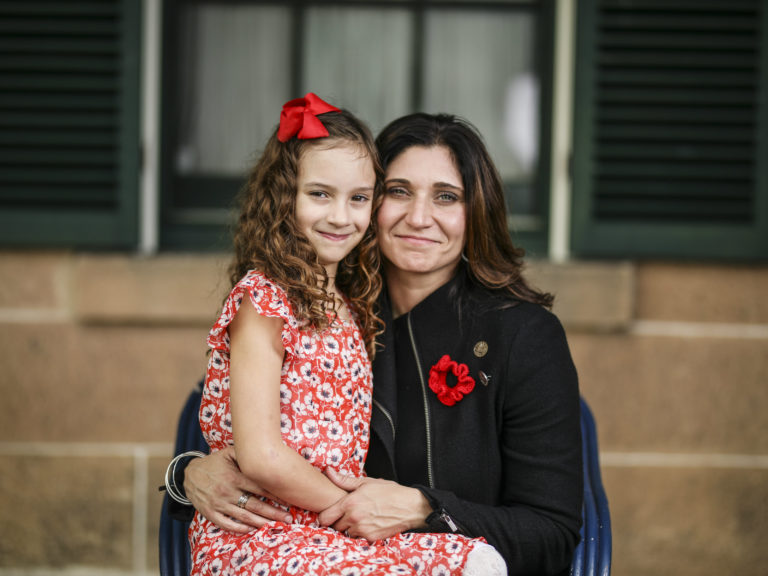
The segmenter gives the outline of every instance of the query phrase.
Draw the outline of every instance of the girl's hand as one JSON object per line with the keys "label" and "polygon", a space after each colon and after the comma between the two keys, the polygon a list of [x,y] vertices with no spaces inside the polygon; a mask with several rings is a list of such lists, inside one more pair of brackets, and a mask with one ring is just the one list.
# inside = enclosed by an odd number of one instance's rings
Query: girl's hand
{"label": "girl's hand", "polygon": [[425,520],[432,510],[427,500],[419,490],[402,486],[395,482],[372,478],[357,478],[344,476],[329,467],[325,473],[336,485],[350,493],[319,514],[320,525],[330,526],[353,537],[365,538],[369,542],[393,536],[401,532],[426,526]]}
{"label": "girl's hand", "polygon": [[[237,464],[233,446],[190,461],[185,470],[184,487],[187,497],[201,514],[222,529],[238,533],[246,533],[262,526],[270,521],[280,521],[289,522],[293,519],[285,511],[259,499],[259,495],[277,500],[241,473]],[[254,494],[247,501],[245,508],[238,507],[237,502],[244,492]]]}

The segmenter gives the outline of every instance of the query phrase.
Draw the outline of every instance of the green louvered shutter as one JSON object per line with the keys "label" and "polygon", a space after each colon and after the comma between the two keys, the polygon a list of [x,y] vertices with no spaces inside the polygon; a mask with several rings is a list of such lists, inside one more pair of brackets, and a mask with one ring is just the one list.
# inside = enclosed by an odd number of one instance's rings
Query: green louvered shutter
{"label": "green louvered shutter", "polygon": [[49,246],[129,248],[136,245],[137,229],[139,138],[139,2],[135,0],[65,1],[24,0],[0,2],[0,244],[7,246]]}
{"label": "green louvered shutter", "polygon": [[759,0],[579,0],[573,164],[573,250],[577,256],[626,257],[764,258],[768,254],[768,4]]}

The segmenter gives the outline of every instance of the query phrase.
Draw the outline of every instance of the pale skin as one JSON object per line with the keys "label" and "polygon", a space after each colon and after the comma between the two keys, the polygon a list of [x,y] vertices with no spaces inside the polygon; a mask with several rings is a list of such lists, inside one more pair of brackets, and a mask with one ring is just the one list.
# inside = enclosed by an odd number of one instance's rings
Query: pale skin
{"label": "pale skin", "polygon": [[[389,164],[385,178],[386,194],[377,219],[379,241],[385,260],[384,272],[395,315],[405,314],[454,275],[465,240],[466,215],[465,196],[460,175],[446,147],[417,147],[408,148]],[[320,513],[320,522],[352,535],[372,540],[388,537],[400,532],[425,526],[425,519],[433,510],[419,490],[381,479],[344,477],[329,469],[327,477],[340,492],[340,496]],[[222,528],[243,534],[272,520],[285,520],[283,512],[254,498],[249,499],[244,511],[235,505],[243,491],[261,494],[271,486],[254,485],[242,479],[232,452],[227,450],[191,462],[187,468],[184,483],[188,496],[198,510]],[[282,499],[300,505],[295,499]]]}
{"label": "pale skin", "polygon": [[[347,492],[334,483],[282,441],[280,426],[280,376],[285,351],[281,339],[283,320],[260,315],[246,297],[228,329],[230,338],[230,385],[234,456],[242,473],[264,491],[282,500],[311,511],[320,512],[341,499]],[[361,240],[369,225],[375,178],[372,161],[355,146],[340,144],[330,147],[324,142],[324,146],[309,147],[301,157],[298,172],[295,216],[298,227],[311,243],[329,277],[328,292],[335,293],[334,279],[338,264]],[[341,300],[339,315],[345,318],[349,313]]]}

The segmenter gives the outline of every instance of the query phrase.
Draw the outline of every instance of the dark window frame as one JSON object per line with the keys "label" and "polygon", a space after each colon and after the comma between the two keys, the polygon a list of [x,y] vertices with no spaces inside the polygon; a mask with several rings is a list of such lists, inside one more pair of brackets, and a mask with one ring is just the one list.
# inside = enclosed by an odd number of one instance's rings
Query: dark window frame
{"label": "dark window frame", "polygon": [[[422,56],[415,59],[413,70],[412,110],[418,110],[422,92],[423,49],[419,40],[422,36],[424,15],[427,10],[526,10],[536,13],[535,50],[535,67],[540,83],[539,161],[534,183],[540,229],[533,231],[511,231],[514,241],[525,247],[531,256],[546,257],[549,224],[552,111],[552,79],[554,67],[554,53],[555,0],[524,0],[504,3],[492,2],[358,1],[325,1],[297,0],[280,2],[259,0],[229,0],[229,3],[291,6],[293,13],[293,35],[300,39],[304,24],[303,17],[306,9],[316,6],[365,7],[400,9],[412,9],[416,20],[414,31],[415,50]],[[231,244],[229,227],[221,222],[195,221],[194,216],[184,218],[173,204],[173,192],[184,185],[186,194],[191,192],[201,198],[226,195],[230,207],[243,182],[241,178],[204,177],[182,178],[174,173],[173,156],[175,148],[176,118],[171,112],[175,98],[174,67],[177,60],[177,20],[180,6],[187,4],[200,4],[211,0],[165,0],[163,17],[162,102],[161,164],[160,245],[162,250],[228,250]],[[301,44],[293,41],[290,59],[292,63],[291,92],[286,98],[293,97],[301,91]]]}

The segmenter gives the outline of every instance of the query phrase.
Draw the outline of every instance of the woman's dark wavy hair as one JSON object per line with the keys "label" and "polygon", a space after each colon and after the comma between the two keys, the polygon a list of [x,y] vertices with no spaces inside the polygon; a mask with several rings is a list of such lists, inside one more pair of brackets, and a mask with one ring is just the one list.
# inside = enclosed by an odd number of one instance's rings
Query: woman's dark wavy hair
{"label": "woman's dark wavy hair", "polygon": [[412,146],[444,146],[449,150],[462,179],[467,210],[465,254],[468,260],[466,267],[472,280],[493,291],[506,293],[519,300],[535,303],[550,308],[553,302],[553,296],[530,286],[522,274],[524,250],[513,245],[507,226],[502,180],[477,129],[467,121],[454,115],[415,113],[397,119],[386,126],[375,141],[384,170],[399,155]]}
{"label": "woman's dark wavy hair", "polygon": [[[295,212],[299,165],[304,153],[311,148],[327,149],[350,144],[358,147],[361,155],[371,158],[376,176],[371,219],[373,224],[382,200],[382,171],[371,132],[363,123],[347,110],[322,114],[317,116],[329,132],[329,137],[303,140],[294,137],[282,144],[277,138],[277,129],[271,135],[261,156],[252,169],[240,196],[241,209],[234,234],[234,259],[228,272],[233,287],[250,269],[258,269],[285,289],[293,307],[296,318],[319,330],[328,326],[327,309],[336,310],[334,298],[327,292],[328,277],[312,245],[296,224]],[[382,323],[375,314],[376,301],[381,290],[380,259],[374,228],[371,223],[360,243],[339,263],[335,284],[350,302],[362,332],[369,355],[373,358],[375,337],[381,330]]]}

